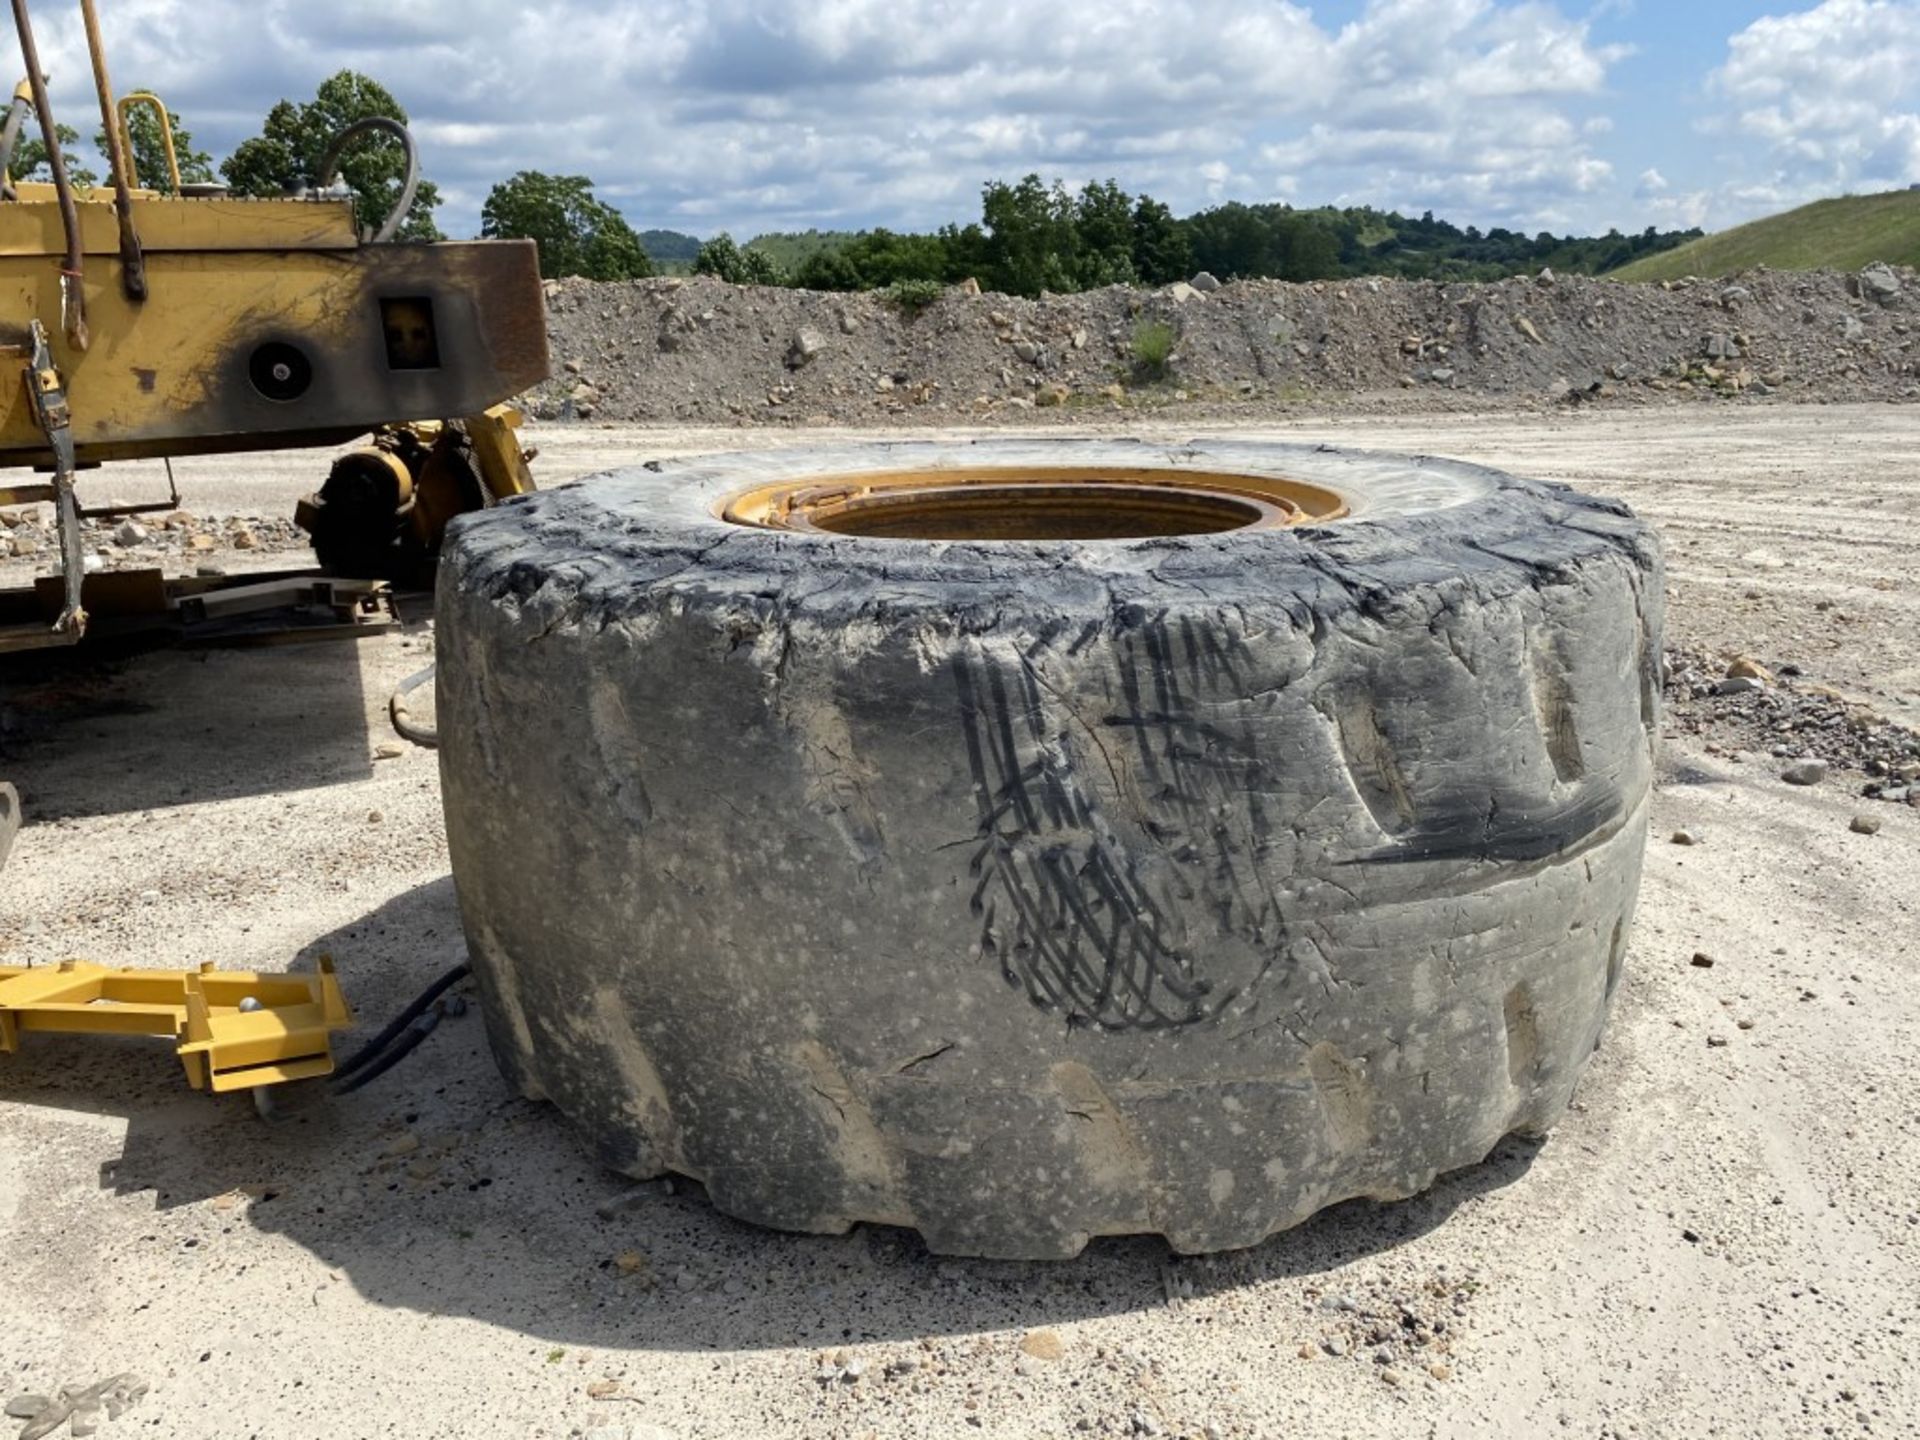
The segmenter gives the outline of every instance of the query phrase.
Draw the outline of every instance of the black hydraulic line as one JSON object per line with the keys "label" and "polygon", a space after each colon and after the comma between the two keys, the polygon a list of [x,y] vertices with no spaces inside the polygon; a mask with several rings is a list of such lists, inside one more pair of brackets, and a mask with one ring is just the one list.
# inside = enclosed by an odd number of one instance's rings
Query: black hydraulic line
{"label": "black hydraulic line", "polygon": [[315,187],[325,192],[334,182],[347,145],[360,135],[378,130],[391,135],[402,143],[405,165],[403,182],[395,203],[382,225],[366,237],[370,243],[387,244],[397,232],[412,207],[420,178],[420,169],[417,148],[409,130],[400,122],[390,117],[377,115],[362,118],[345,127],[335,138],[321,161]]}
{"label": "black hydraulic line", "polygon": [[437,1026],[440,1017],[438,1010],[430,1010],[414,1021],[406,1034],[373,1062],[343,1083],[336,1083],[335,1092],[339,1094],[351,1093],[363,1087],[389,1070],[421,1043]]}
{"label": "black hydraulic line", "polygon": [[[389,1044],[426,1011],[450,987],[471,973],[471,966],[463,961],[440,977],[351,1057],[336,1069],[333,1079],[336,1084],[376,1059]],[[419,1040],[411,1037],[404,1049],[411,1049]],[[356,1086],[343,1086],[348,1090]]]}

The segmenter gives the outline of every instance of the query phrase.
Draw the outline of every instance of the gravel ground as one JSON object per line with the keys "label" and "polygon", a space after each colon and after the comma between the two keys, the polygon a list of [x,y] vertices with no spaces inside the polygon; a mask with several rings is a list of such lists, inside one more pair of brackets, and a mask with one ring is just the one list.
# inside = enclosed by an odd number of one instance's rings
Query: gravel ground
{"label": "gravel ground", "polygon": [[[348,1100],[295,1092],[278,1123],[187,1090],[163,1045],[36,1036],[0,1069],[1,1398],[135,1372],[152,1388],[101,1435],[586,1436],[1059,1436],[1902,1435],[1918,1428],[1915,1119],[1907,1073],[1920,1033],[1913,941],[1920,814],[1861,792],[1891,778],[1920,711],[1920,659],[1911,642],[1920,433],[1905,408],[1776,406],[1318,418],[1263,425],[1275,434],[1474,458],[1623,497],[1660,522],[1671,550],[1671,737],[1627,981],[1573,1113],[1543,1146],[1513,1144],[1409,1203],[1346,1205],[1247,1253],[1187,1261],[1148,1241],[1101,1241],[1064,1266],[934,1260],[907,1234],[865,1227],[839,1239],[766,1234],[714,1215],[695,1186],[632,1186],[598,1170],[551,1114],[505,1093],[472,1016],[448,1023],[396,1073]],[[361,1015],[377,1022],[453,960],[459,938],[430,755],[383,757],[385,695],[431,648],[418,606],[403,630],[353,644],[10,663],[0,674],[0,773],[20,784],[29,817],[0,889],[0,964],[82,955],[109,964],[279,968],[331,952]],[[548,482],[620,461],[735,446],[806,443],[807,432],[561,427],[536,431]],[[282,516],[323,467],[316,457],[258,456],[182,465],[187,504],[207,522]],[[1827,778],[1802,787],[1779,776],[1807,751],[1828,761]],[[1760,690],[1718,691],[1742,657],[1768,672]],[[114,491],[145,499],[157,470],[117,469]],[[215,560],[243,569],[285,557],[221,549]]]}

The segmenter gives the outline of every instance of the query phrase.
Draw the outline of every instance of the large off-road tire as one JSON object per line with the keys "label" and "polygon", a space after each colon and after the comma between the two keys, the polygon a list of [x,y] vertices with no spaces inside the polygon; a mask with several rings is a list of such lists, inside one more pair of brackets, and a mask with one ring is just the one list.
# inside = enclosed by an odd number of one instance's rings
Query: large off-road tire
{"label": "large off-road tire", "polygon": [[[1647,821],[1662,597],[1656,542],[1625,507],[1464,464],[1213,440],[1174,450],[1121,440],[907,444],[722,456],[619,471],[456,521],[438,580],[438,712],[451,859],[495,1053],[514,1084],[565,1112],[618,1171],[698,1176],[723,1211],[768,1225],[829,1233],[863,1220],[917,1227],[936,1252],[1070,1257],[1093,1235],[1159,1231],[1181,1252],[1247,1246],[1346,1197],[1400,1198],[1559,1117],[1600,1034],[1626,951]],[[1115,540],[967,541],[873,538],[944,520],[876,521],[865,535],[753,527],[720,513],[738,492],[835,477],[987,465],[1290,477],[1338,493],[1352,513],[1331,523]]]}
{"label": "large off-road tire", "polygon": [[0,869],[4,867],[14,839],[20,827],[21,815],[18,793],[11,784],[0,782]]}

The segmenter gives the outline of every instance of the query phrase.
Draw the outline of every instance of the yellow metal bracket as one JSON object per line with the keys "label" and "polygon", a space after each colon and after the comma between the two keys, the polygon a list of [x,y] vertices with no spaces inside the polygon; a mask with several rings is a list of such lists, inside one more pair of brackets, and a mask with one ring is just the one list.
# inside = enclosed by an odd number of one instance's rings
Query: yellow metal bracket
{"label": "yellow metal bracket", "polygon": [[520,447],[517,432],[523,421],[522,413],[510,404],[498,404],[461,422],[471,446],[474,465],[488,493],[488,504],[536,489],[529,464],[537,452]]}
{"label": "yellow metal bracket", "polygon": [[0,966],[0,1053],[17,1053],[21,1035],[28,1032],[160,1035],[174,1038],[191,1086],[221,1093],[328,1075],[334,1068],[330,1034],[353,1023],[329,957],[322,956],[316,974],[220,971],[206,965],[195,971],[113,970],[77,960],[33,968]]}

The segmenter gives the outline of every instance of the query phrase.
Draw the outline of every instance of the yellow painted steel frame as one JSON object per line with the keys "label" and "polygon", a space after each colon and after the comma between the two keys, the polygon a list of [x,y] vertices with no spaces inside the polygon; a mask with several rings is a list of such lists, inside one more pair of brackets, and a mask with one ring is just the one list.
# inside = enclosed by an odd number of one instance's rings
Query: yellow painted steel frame
{"label": "yellow painted steel frame", "polygon": [[[148,295],[136,303],[123,293],[110,192],[92,191],[77,196],[90,342],[83,350],[56,334],[53,353],[71,395],[73,437],[79,462],[342,443],[385,423],[468,416],[530,388],[548,375],[544,306],[536,252],[530,243],[503,241],[362,245],[354,231],[351,203],[332,199],[179,198],[137,194],[130,206],[142,249]],[[47,187],[21,181],[18,200],[0,203],[0,353],[22,346],[29,318],[61,313],[61,222]],[[15,368],[0,364],[0,465],[44,465],[47,442],[20,398]]]}
{"label": "yellow painted steel frame", "polygon": [[353,1023],[329,957],[321,956],[316,974],[219,971],[206,964],[196,971],[113,970],[77,960],[33,968],[0,966],[0,1053],[16,1053],[23,1032],[159,1035],[177,1039],[177,1052],[193,1088],[225,1092],[323,1076],[334,1070],[330,1034]]}
{"label": "yellow painted steel frame", "polygon": [[523,414],[511,405],[497,404],[479,414],[467,417],[463,422],[471,446],[475,466],[492,499],[497,500],[531,492],[536,488],[529,468],[535,452],[520,447],[517,432],[523,422]]}

